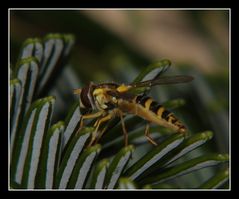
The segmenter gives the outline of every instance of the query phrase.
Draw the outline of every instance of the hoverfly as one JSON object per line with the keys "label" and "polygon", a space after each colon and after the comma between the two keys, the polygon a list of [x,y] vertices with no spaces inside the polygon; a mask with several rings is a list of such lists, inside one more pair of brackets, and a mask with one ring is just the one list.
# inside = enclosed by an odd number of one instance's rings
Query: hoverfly
{"label": "hoverfly", "polygon": [[[89,146],[97,142],[105,131],[98,133],[98,130],[102,123],[104,123],[116,117],[120,118],[124,135],[125,146],[128,146],[128,136],[124,121],[124,117],[128,114],[132,114],[140,117],[147,121],[145,131],[145,135],[147,139],[151,144],[156,145],[158,144],[150,137],[149,126],[151,122],[170,129],[175,132],[185,134],[187,130],[185,126],[177,119],[173,113],[167,110],[159,103],[148,96],[146,92],[152,87],[158,85],[169,84],[184,83],[192,81],[193,77],[184,75],[160,77],[169,67],[162,67],[162,69],[158,75],[152,79],[135,83],[127,84],[107,83],[95,84],[91,81],[88,85],[81,89],[75,89],[74,94],[80,94],[80,110],[82,114],[80,121],[80,130],[83,126],[83,120],[97,118],[96,122],[94,124],[95,129],[92,136]],[[132,91],[140,88],[145,88],[143,93],[139,94],[134,94]]]}

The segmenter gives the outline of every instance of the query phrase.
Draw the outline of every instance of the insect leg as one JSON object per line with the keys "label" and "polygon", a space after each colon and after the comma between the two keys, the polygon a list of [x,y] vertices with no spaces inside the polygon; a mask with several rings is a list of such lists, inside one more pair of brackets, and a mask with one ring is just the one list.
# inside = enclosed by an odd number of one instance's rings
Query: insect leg
{"label": "insect leg", "polygon": [[125,125],[122,112],[120,110],[119,113],[121,121],[123,131],[124,135],[125,146],[129,145],[128,144],[128,135]]}
{"label": "insect leg", "polygon": [[92,119],[98,117],[99,117],[105,112],[100,111],[95,113],[90,114],[86,114],[81,116],[80,121],[80,130],[82,128],[84,124],[83,125],[83,120],[86,119]]}
{"label": "insect leg", "polygon": [[150,137],[149,133],[150,133],[149,129],[150,123],[147,123],[146,126],[145,131],[145,135],[148,141],[152,144],[156,146],[159,145]]}
{"label": "insect leg", "polygon": [[96,139],[95,138],[94,144],[97,144],[100,139],[103,135],[105,131],[106,131],[108,126],[104,127],[104,128],[99,134]]}
{"label": "insect leg", "polygon": [[103,135],[109,126],[110,125],[106,125],[100,132],[94,142],[94,144],[97,144],[100,139]]}
{"label": "insect leg", "polygon": [[97,133],[99,128],[102,123],[107,121],[111,119],[112,118],[112,114],[109,114],[97,120],[94,125],[95,129],[92,135],[92,138],[88,146],[88,147],[91,146],[96,139],[97,137]]}

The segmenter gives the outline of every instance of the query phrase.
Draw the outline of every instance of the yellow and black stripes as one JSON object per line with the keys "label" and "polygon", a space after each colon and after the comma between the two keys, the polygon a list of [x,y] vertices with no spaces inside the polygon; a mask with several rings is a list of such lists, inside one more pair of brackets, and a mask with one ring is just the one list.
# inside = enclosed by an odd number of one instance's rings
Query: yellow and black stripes
{"label": "yellow and black stripes", "polygon": [[167,110],[161,105],[156,101],[155,102],[152,98],[145,95],[140,95],[136,97],[135,98],[135,103],[139,104],[145,108],[147,110],[145,111],[150,111],[157,115],[158,118],[161,119],[162,119],[173,125],[178,127],[179,131],[185,129],[184,125],[175,117],[173,113]]}
{"label": "yellow and black stripes", "polygon": [[145,102],[150,99],[152,98],[145,95],[140,95],[138,96],[137,96],[135,100],[136,102],[136,103],[140,104],[145,107]]}

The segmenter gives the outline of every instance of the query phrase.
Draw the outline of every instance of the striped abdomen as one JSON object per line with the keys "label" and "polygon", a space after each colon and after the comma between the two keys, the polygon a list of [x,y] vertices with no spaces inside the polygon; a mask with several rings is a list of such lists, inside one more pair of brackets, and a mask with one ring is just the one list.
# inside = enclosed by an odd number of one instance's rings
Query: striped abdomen
{"label": "striped abdomen", "polygon": [[181,133],[185,133],[186,131],[186,129],[184,125],[174,116],[175,115],[164,108],[164,107],[150,97],[143,95],[142,95],[140,96],[135,97],[134,102],[135,105],[136,103],[135,111],[134,115],[135,114],[149,121],[160,125]]}

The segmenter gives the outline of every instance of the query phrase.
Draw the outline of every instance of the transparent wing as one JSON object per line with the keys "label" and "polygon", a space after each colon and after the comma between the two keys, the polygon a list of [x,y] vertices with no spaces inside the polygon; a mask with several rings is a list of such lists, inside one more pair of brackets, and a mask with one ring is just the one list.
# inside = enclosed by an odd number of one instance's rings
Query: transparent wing
{"label": "transparent wing", "polygon": [[151,87],[157,85],[175,84],[182,83],[186,83],[192,81],[194,78],[191,76],[181,75],[177,75],[179,76],[169,76],[161,77],[151,80],[139,82],[130,84],[131,88],[149,87]]}
{"label": "transparent wing", "polygon": [[[135,95],[142,94],[148,92],[152,86],[160,85],[175,84],[182,83],[186,83],[192,81],[194,78],[191,76],[181,75],[177,75],[179,76],[169,76],[159,77],[155,79],[139,82],[126,85],[120,85],[109,83],[111,84],[102,84],[101,86],[110,88],[109,87],[113,88],[114,87],[115,88],[107,92],[107,94],[117,98],[119,98],[127,100],[133,99]],[[123,87],[122,89],[118,89],[121,87]]]}
{"label": "transparent wing", "polygon": [[124,87],[123,91],[116,90],[114,91],[110,91],[108,94],[112,96],[124,99],[131,99],[136,95],[141,94],[145,94],[150,90],[152,86],[160,85],[175,84],[182,83],[186,83],[192,81],[194,78],[191,76],[180,75],[176,76],[169,76],[161,77],[156,79],[133,83],[126,85],[122,86]]}

